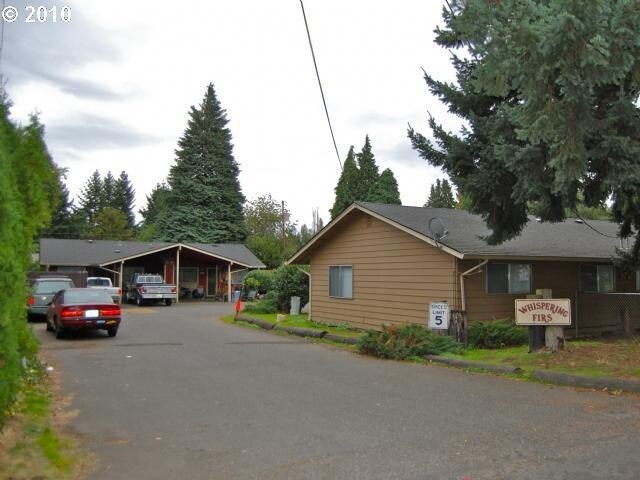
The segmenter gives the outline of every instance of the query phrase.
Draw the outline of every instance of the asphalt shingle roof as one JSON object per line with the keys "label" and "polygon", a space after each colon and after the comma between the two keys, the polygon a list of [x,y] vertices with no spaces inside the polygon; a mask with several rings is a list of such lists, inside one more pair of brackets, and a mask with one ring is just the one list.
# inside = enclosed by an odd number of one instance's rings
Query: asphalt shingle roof
{"label": "asphalt shingle roof", "polygon": [[[178,243],[98,240],[55,239],[43,238],[40,242],[40,264],[45,265],[71,265],[75,266],[104,265],[117,262],[122,259],[178,245]],[[215,256],[231,260],[244,266],[255,268],[265,268],[264,264],[245,246],[241,244],[217,244],[183,243],[186,247],[195,248],[209,253]]]}
{"label": "asphalt shingle roof", "polygon": [[558,223],[542,223],[531,217],[520,236],[503,244],[491,246],[481,238],[490,234],[482,217],[460,210],[392,205],[363,202],[356,202],[362,207],[429,238],[434,239],[428,227],[429,220],[434,217],[440,218],[449,234],[439,242],[467,256],[505,256],[609,259],[616,254],[615,248],[620,246],[620,240],[617,236],[619,227],[615,222],[588,220],[588,225],[571,219]]}

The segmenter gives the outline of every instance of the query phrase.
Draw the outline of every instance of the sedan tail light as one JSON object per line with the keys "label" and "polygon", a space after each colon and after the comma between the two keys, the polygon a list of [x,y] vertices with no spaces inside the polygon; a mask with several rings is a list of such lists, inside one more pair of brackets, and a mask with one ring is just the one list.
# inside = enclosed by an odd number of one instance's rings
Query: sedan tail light
{"label": "sedan tail light", "polygon": [[143,287],[140,288],[141,293],[146,293],[146,289]]}
{"label": "sedan tail light", "polygon": [[83,316],[84,312],[83,310],[77,307],[64,307],[61,311],[60,315],[64,318],[69,317],[78,317]]}
{"label": "sedan tail light", "polygon": [[102,308],[100,312],[102,317],[103,316],[119,316],[121,315],[121,311],[120,307],[114,306],[116,307],[110,307]]}
{"label": "sedan tail light", "polygon": [[122,293],[122,289],[120,288],[118,288],[118,295],[121,295]]}
{"label": "sedan tail light", "polygon": [[35,304],[35,300],[34,296],[30,296],[28,301],[28,305],[33,305]]}
{"label": "sedan tail light", "polygon": [[176,291],[176,287],[172,287],[171,290],[172,293],[176,293],[177,289]]}

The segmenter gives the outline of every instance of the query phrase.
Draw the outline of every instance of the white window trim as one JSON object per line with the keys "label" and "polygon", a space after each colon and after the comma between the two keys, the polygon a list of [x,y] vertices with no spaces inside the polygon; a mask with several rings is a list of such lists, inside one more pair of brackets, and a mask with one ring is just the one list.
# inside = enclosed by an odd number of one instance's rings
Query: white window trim
{"label": "white window trim", "polygon": [[[353,300],[353,264],[341,264],[339,265],[329,265],[328,270],[328,285],[329,297],[334,299],[347,300]],[[331,296],[331,269],[336,267],[347,267],[351,268],[351,297],[335,296]],[[342,285],[339,286],[342,287]],[[339,289],[342,290],[342,288]]]}
{"label": "white window trim", "polygon": [[[616,269],[614,265],[608,264],[580,264],[579,269],[579,285],[581,293],[611,293],[616,292]],[[582,282],[582,269],[585,267],[596,267],[596,291],[590,291],[584,290]],[[612,272],[612,291],[601,291],[601,284],[600,275],[599,271],[600,267],[607,267],[611,268]],[[640,271],[636,271],[636,289],[638,289],[638,274]]]}
{"label": "white window trim", "polygon": [[[533,279],[533,269],[531,263],[502,262],[490,262],[487,266],[486,270],[485,279],[485,286],[486,284],[485,293],[488,295],[523,295],[532,293]],[[508,292],[489,292],[489,265],[507,265],[507,282]],[[525,265],[529,267],[529,286],[527,292],[511,292],[511,265]]]}

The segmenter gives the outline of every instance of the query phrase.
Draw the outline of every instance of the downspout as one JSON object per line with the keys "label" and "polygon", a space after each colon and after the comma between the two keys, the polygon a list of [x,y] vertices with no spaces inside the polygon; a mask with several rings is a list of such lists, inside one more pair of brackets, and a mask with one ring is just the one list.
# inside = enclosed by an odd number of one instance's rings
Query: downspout
{"label": "downspout", "polygon": [[488,263],[488,259],[485,259],[477,265],[464,272],[460,274],[460,278],[461,300],[461,310],[466,313],[466,301],[464,281],[464,277],[473,273]]}

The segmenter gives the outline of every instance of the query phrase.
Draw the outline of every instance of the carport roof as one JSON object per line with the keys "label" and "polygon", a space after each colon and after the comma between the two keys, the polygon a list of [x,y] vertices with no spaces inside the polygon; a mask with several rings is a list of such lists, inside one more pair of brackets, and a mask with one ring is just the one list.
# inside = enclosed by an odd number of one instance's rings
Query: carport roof
{"label": "carport roof", "polygon": [[264,268],[265,266],[247,247],[241,244],[213,244],[191,243],[148,242],[100,240],[56,239],[44,238],[40,240],[40,265],[83,266],[98,265],[102,266],[180,246],[249,268]]}

